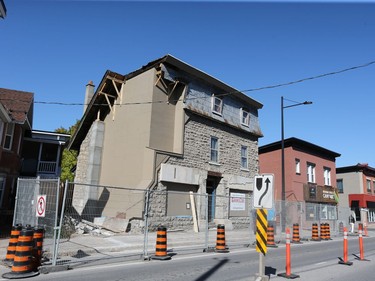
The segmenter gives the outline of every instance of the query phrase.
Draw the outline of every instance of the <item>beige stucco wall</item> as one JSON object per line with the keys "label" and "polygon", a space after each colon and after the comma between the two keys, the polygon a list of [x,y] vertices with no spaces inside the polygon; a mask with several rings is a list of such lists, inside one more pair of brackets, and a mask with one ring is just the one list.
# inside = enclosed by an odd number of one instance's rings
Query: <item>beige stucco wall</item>
{"label": "beige stucco wall", "polygon": [[344,193],[340,193],[339,196],[340,200],[339,203],[340,207],[349,207],[349,197],[348,199],[349,194],[362,194],[364,189],[363,184],[363,176],[362,172],[349,172],[351,173],[347,173],[337,174],[337,179],[342,179],[343,181],[343,185]]}
{"label": "beige stucco wall", "polygon": [[[151,181],[152,177],[153,156],[154,152],[148,149],[150,136],[150,124],[152,104],[147,104],[127,105],[115,105],[114,112],[107,117],[105,121],[105,133],[102,160],[102,167],[100,177],[100,184],[118,186],[132,188],[137,188],[142,180],[147,180]],[[122,104],[141,103],[151,101],[154,82],[154,76],[153,71],[148,71],[127,81],[123,86],[121,90],[122,100]],[[120,102],[119,98],[116,103]]]}

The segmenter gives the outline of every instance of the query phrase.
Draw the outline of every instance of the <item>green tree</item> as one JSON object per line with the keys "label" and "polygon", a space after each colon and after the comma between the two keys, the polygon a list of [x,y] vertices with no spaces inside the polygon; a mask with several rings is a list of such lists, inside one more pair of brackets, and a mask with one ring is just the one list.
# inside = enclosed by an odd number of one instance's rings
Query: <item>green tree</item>
{"label": "green tree", "polygon": [[[65,182],[67,180],[71,182],[74,181],[74,174],[71,170],[76,166],[78,153],[77,151],[68,150],[67,148],[64,148],[62,155],[61,164],[61,173],[60,178],[61,182]],[[67,134],[71,135],[72,137],[78,127],[79,121],[78,119],[75,124],[68,129],[61,127],[55,130],[56,133]]]}

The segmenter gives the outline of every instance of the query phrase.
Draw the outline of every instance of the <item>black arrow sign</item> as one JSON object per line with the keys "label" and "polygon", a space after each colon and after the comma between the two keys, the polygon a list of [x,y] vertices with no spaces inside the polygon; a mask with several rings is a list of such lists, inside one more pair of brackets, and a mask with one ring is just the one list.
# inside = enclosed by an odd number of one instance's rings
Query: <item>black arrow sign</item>
{"label": "black arrow sign", "polygon": [[[268,192],[269,186],[270,181],[268,177],[265,181],[266,185],[266,188],[262,195],[260,196],[259,200],[258,205],[261,206],[261,202],[263,198],[266,194]],[[257,184],[257,188],[260,192],[260,190],[262,186],[262,184],[261,185],[260,189],[259,187],[258,189],[258,180],[259,179],[262,181],[262,179],[260,178],[258,178],[257,181],[256,186]]]}

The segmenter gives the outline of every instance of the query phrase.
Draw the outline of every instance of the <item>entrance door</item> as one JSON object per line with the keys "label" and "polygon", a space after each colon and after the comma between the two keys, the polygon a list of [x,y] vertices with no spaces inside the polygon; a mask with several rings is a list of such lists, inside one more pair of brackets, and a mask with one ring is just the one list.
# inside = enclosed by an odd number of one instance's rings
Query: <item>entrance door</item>
{"label": "entrance door", "polygon": [[213,177],[214,176],[210,176],[207,178],[206,187],[206,191],[208,195],[208,221],[211,222],[213,221],[215,217],[216,199],[216,190],[219,182],[221,178]]}

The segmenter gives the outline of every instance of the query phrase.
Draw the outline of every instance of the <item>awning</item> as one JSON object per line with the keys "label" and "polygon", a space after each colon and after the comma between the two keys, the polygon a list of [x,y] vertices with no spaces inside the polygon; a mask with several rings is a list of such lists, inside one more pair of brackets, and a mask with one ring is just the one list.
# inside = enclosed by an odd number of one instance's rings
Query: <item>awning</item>
{"label": "awning", "polygon": [[362,208],[366,208],[368,207],[368,203],[366,202],[370,202],[375,203],[375,197],[374,195],[364,194],[349,194],[349,203],[351,207],[352,205],[352,201],[359,201],[359,207]]}

